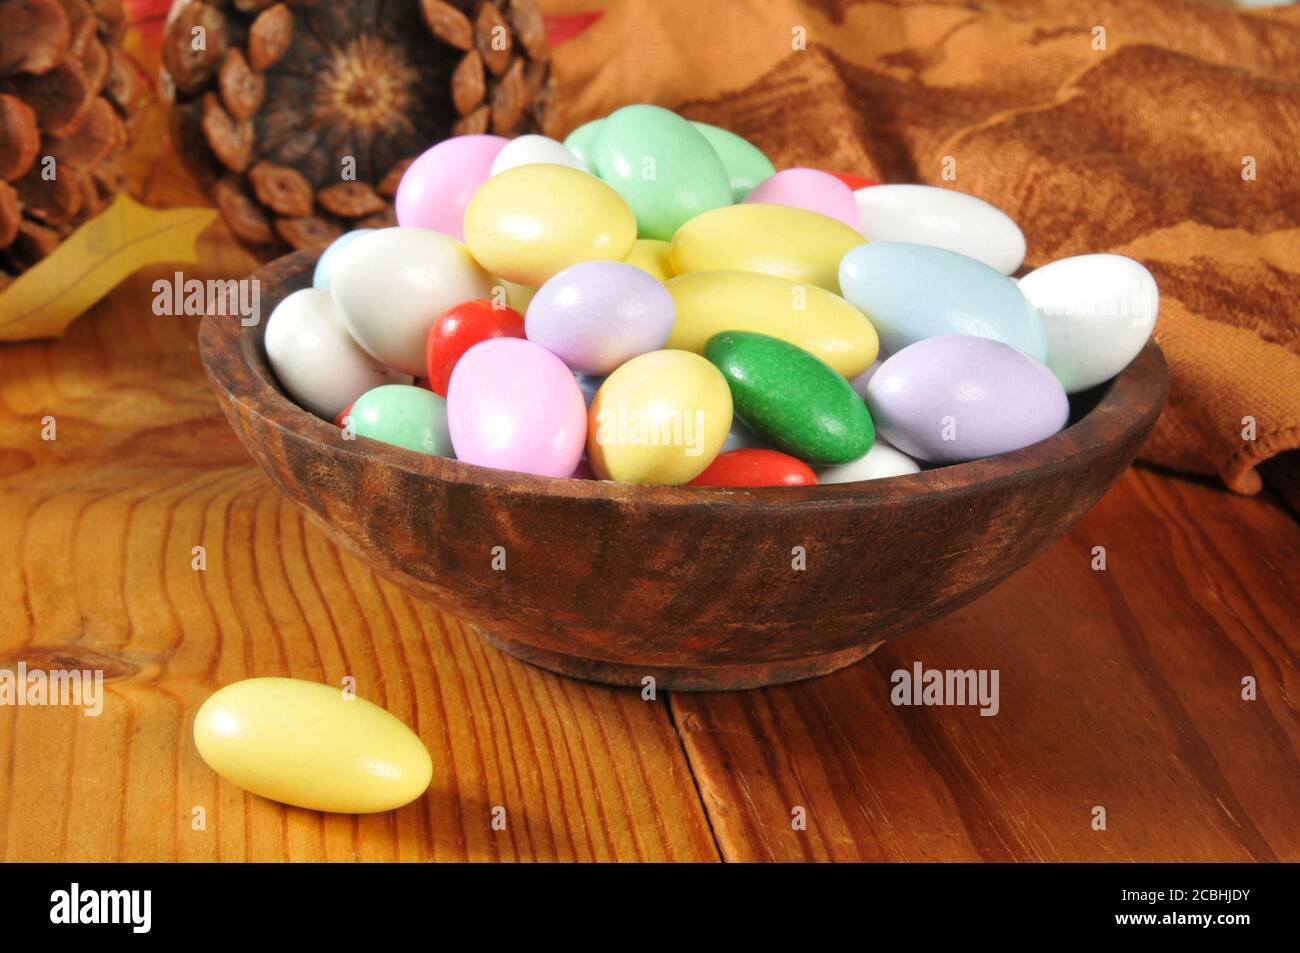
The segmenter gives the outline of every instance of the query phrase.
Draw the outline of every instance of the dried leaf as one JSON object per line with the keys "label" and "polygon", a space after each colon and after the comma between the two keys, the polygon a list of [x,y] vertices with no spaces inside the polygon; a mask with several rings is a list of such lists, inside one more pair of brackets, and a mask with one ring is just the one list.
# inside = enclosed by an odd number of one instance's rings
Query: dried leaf
{"label": "dried leaf", "polygon": [[128,276],[143,267],[164,262],[196,263],[195,243],[200,232],[216,218],[216,210],[189,208],[155,210],[140,205],[122,193],[117,196],[107,210],[76,230],[46,258],[20,276],[0,296],[0,341],[27,340],[60,336],[70,323]]}

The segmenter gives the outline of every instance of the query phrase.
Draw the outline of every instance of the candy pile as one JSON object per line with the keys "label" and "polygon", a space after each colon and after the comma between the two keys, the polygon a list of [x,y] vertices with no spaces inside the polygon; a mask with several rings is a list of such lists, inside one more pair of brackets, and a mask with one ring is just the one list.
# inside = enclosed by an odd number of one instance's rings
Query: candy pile
{"label": "candy pile", "polygon": [[1057,261],[1014,280],[1026,252],[1022,232],[1003,212],[969,195],[923,185],[884,185],[804,167],[777,171],[756,147],[730,132],[638,104],[579,128],[563,143],[543,137],[462,136],[437,144],[410,165],[395,197],[399,227],[346,233],[321,254],[311,288],[292,293],[273,311],[264,337],[269,361],[283,387],[299,404],[354,434],[483,466],[551,476],[716,486],[801,485],[871,479],[1007,452],[1044,439],[1066,425],[1070,394],[1107,381],[1136,355],[1152,331],[1157,309],[1156,283],[1141,264],[1117,255],[1088,255]]}

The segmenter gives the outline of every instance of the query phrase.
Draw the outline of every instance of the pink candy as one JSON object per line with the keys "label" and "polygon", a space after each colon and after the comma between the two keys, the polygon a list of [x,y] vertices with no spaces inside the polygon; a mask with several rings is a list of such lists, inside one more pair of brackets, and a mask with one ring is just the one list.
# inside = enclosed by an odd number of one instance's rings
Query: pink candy
{"label": "pink candy", "polygon": [[537,344],[524,339],[501,337],[482,341],[465,352],[453,369],[447,393],[448,425],[457,460],[494,468],[558,477],[573,475],[586,445],[588,416],[586,404],[573,373],[560,359]]}
{"label": "pink candy", "polygon": [[396,217],[400,226],[429,228],[463,241],[463,221],[465,208],[474,192],[489,178],[493,162],[509,140],[495,135],[469,135],[448,139],[428,149],[414,161],[402,178],[395,197]]}
{"label": "pink candy", "polygon": [[860,224],[860,217],[852,189],[837,177],[829,173],[809,168],[791,168],[776,173],[761,183],[744,199],[744,203],[762,203],[803,208],[838,220],[856,230]]}

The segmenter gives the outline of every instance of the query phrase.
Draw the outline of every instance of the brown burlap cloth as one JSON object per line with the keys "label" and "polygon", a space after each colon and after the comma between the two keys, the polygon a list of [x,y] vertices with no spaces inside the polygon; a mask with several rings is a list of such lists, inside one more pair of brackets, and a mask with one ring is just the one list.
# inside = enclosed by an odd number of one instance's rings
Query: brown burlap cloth
{"label": "brown burlap cloth", "polygon": [[[1142,261],[1157,278],[1162,303],[1155,334],[1169,362],[1172,380],[1168,405],[1142,457],[1186,471],[1219,475],[1232,490],[1254,494],[1262,484],[1254,467],[1274,454],[1300,445],[1300,7],[1250,13],[1172,0],[1069,0],[885,2],[749,0],[545,0],[548,15],[603,10],[599,20],[558,47],[554,59],[566,98],[567,128],[628,103],[653,102],[734,130],[755,142],[780,167],[807,165],[879,179],[950,186],[988,200],[1016,218],[1028,240],[1027,268],[1080,253],[1115,252]],[[955,181],[943,180],[944,157],[955,159]]]}

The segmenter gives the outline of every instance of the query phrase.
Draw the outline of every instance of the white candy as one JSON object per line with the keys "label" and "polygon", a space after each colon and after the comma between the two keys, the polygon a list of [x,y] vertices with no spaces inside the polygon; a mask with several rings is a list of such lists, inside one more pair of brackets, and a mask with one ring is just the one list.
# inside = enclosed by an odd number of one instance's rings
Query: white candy
{"label": "white candy", "polygon": [[365,234],[338,251],[332,266],[331,289],[340,318],[360,346],[387,366],[418,377],[425,373],[426,345],[429,329],[439,316],[451,306],[472,300],[490,299],[493,280],[473,259],[463,243],[427,228],[392,227]]}
{"label": "white candy", "polygon": [[1018,287],[1039,311],[1047,338],[1047,364],[1069,393],[1081,391],[1114,377],[1138,354],[1150,336],[1156,320],[1159,298],[1154,278],[1138,261],[1115,254],[1095,254],[1065,258],[1036,269],[1021,279]]}
{"label": "white candy", "polygon": [[490,175],[495,176],[509,169],[524,165],[535,164],[559,164],[587,172],[587,166],[559,141],[542,135],[528,134],[511,140],[498,154],[492,165]]}
{"label": "white candy", "polygon": [[339,412],[368,390],[386,384],[411,384],[412,377],[384,367],[357,345],[337,316],[332,297],[328,289],[301,289],[286,297],[269,316],[265,334],[265,347],[270,365],[280,383],[297,403],[319,416],[332,421]]}
{"label": "white candy", "polygon": [[867,454],[855,461],[845,464],[822,468],[817,473],[818,484],[850,483],[896,476],[919,472],[920,468],[917,462],[877,436],[875,443]]}
{"label": "white candy", "polygon": [[952,190],[928,186],[899,184],[873,186],[854,191],[861,219],[860,232],[871,241],[902,242],[935,246],[973,257],[1008,276],[1023,264],[1026,247],[1023,233],[1013,220],[998,208],[973,196]]}

